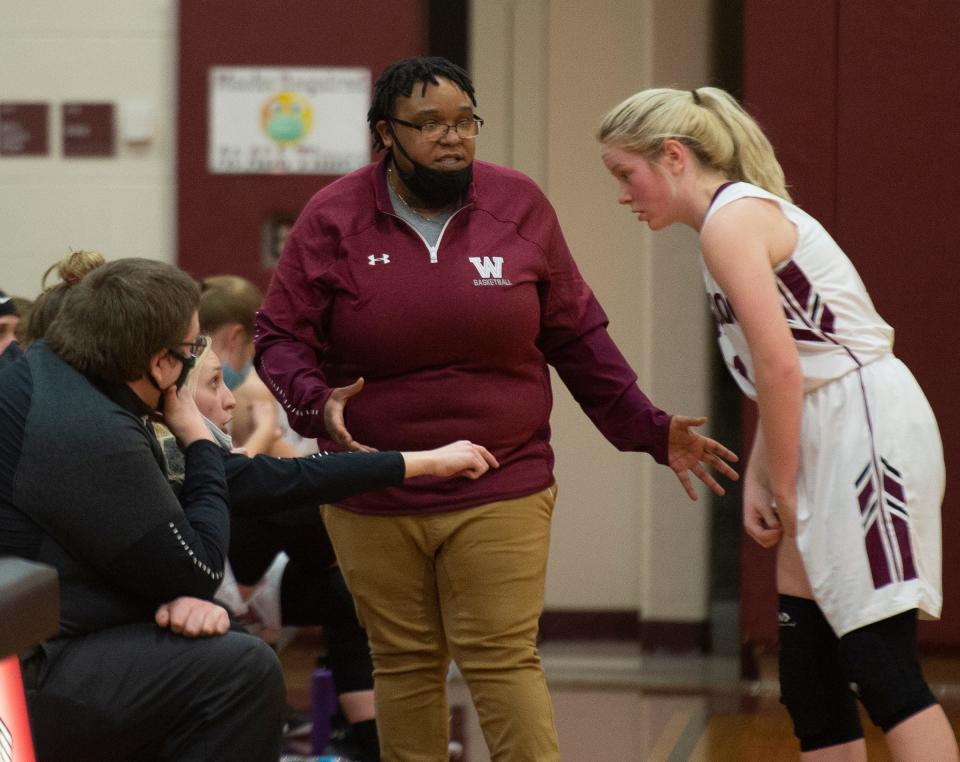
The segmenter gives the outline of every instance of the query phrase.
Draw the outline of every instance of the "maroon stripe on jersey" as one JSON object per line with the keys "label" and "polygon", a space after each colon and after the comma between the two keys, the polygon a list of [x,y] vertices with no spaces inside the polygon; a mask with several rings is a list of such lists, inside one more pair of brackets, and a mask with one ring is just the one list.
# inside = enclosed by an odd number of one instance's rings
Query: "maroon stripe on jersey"
{"label": "maroon stripe on jersey", "polygon": [[874,495],[873,483],[869,480],[860,491],[858,497],[861,514],[862,515],[868,511],[872,504],[872,499]]}
{"label": "maroon stripe on jersey", "polygon": [[910,539],[909,526],[906,520],[899,516],[893,515],[892,519],[900,552],[903,570],[903,580],[916,579],[917,575],[912,556],[912,549]]}
{"label": "maroon stripe on jersey", "polygon": [[878,522],[874,522],[867,532],[865,539],[866,550],[870,566],[874,587],[878,589],[891,583],[891,577],[886,554],[878,525]]}
{"label": "maroon stripe on jersey", "polygon": [[884,459],[872,457],[869,463],[860,473],[855,482],[858,502],[864,528],[864,541],[875,589],[894,582],[917,578],[917,573],[913,558],[906,495],[900,472]]}
{"label": "maroon stripe on jersey", "polygon": [[885,470],[884,475],[884,488],[885,492],[892,496],[901,503],[906,503],[903,487],[889,472]]}
{"label": "maroon stripe on jersey", "polygon": [[909,527],[909,517],[906,512],[906,495],[900,472],[888,463],[885,459],[881,459],[883,472],[883,487],[887,497],[884,513],[888,515],[893,526],[902,569],[903,580],[913,579],[917,577],[912,555],[912,548]]}
{"label": "maroon stripe on jersey", "polygon": [[834,315],[828,306],[823,305],[823,311],[819,322],[822,329],[827,333],[833,333],[834,329],[835,319]]}
{"label": "maroon stripe on jersey", "polygon": [[798,303],[796,295],[780,283],[778,288],[783,304],[785,316],[794,340],[839,344],[831,337],[822,334],[822,330],[807,311],[807,305],[803,303]]}
{"label": "maroon stripe on jersey", "polygon": [[745,365],[739,355],[735,355],[733,359],[733,366],[740,374],[744,378],[752,384],[754,383],[750,378]]}
{"label": "maroon stripe on jersey", "polygon": [[799,304],[806,308],[810,297],[811,289],[811,285],[806,276],[797,264],[791,259],[782,269],[778,271],[777,276],[795,298]]}
{"label": "maroon stripe on jersey", "polygon": [[822,334],[832,334],[835,327],[835,315],[829,307],[813,289],[810,281],[796,262],[791,260],[776,274],[782,285],[781,294],[787,303],[785,310],[788,320],[794,318],[813,330],[815,337],[804,336],[801,340],[837,342],[830,337]]}
{"label": "maroon stripe on jersey", "polygon": [[817,334],[809,330],[800,328],[795,328],[791,327],[791,333],[795,341],[809,341],[813,342],[826,343],[826,340]]}

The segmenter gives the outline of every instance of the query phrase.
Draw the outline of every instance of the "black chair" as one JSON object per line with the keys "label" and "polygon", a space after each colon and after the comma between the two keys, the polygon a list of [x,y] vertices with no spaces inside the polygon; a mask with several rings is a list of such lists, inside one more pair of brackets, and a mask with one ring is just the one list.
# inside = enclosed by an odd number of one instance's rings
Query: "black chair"
{"label": "black chair", "polygon": [[0,557],[0,658],[20,653],[57,633],[59,624],[59,587],[57,574],[53,567],[13,557]]}

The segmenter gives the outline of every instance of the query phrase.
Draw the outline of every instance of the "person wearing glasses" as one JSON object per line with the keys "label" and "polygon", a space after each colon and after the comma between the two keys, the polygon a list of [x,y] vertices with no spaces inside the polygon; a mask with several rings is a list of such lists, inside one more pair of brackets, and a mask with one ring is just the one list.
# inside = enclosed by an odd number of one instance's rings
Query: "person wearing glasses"
{"label": "person wearing glasses", "polygon": [[576,268],[551,205],[533,182],[518,171],[473,159],[481,127],[473,84],[464,70],[442,58],[408,58],[387,67],[376,82],[367,125],[383,158],[324,187],[308,203],[291,230],[257,320],[255,368],[285,409],[293,430],[317,439],[321,450],[423,450],[460,437],[484,443],[501,465],[475,481],[423,478],[324,506],[323,518],[371,645],[381,749],[384,760],[448,760],[447,669],[453,657],[469,686],[492,759],[559,759],[551,705],[536,646],[538,620],[542,610],[551,516],[556,495],[549,427],[552,398],[547,364],[552,365],[601,432],[621,450],[645,452],[673,468],[692,497],[689,471],[722,494],[706,465],[732,478],[731,451],[692,430],[705,419],[670,415],[655,407],[635,384],[637,378],[607,333],[607,318]]}
{"label": "person wearing glasses", "polygon": [[[32,652],[20,655],[29,714],[40,760],[156,759],[161,760],[267,760],[279,757],[284,703],[284,679],[275,653],[257,637],[231,629],[227,611],[211,600],[222,578],[229,540],[229,498],[222,454],[190,394],[179,390],[205,343],[198,335],[199,289],[189,276],[169,264],[143,259],[122,259],[100,265],[64,290],[58,312],[41,338],[32,343],[22,359],[0,372],[0,553],[55,566],[60,584],[59,632]],[[162,409],[162,419],[184,448],[185,477],[178,497],[170,487],[150,421]]]}

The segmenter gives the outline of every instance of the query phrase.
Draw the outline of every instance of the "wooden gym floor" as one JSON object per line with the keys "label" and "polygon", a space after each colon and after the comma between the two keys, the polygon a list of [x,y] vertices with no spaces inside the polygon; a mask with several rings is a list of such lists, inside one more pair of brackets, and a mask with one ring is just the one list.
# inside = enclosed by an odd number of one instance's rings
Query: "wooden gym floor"
{"label": "wooden gym floor", "polygon": [[[563,759],[597,762],[684,762],[688,760],[722,762],[798,760],[798,750],[787,715],[778,700],[775,656],[759,657],[760,677],[754,681],[740,680],[737,659],[693,655],[681,656],[642,654],[633,643],[550,642],[541,644],[541,654],[550,686]],[[281,653],[291,705],[305,712],[309,707],[309,681],[317,652],[322,646],[315,633],[302,631]],[[466,747],[463,762],[488,762],[489,758],[466,687],[454,672],[448,688],[457,732]],[[960,658],[924,657],[925,674],[956,730],[960,733]],[[889,760],[880,732],[864,717],[870,762]]]}

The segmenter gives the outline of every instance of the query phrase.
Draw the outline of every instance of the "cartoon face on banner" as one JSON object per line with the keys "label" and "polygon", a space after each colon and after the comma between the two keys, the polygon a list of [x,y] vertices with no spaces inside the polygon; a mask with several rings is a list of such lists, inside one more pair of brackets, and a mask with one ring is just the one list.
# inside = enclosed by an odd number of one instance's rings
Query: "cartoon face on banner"
{"label": "cartoon face on banner", "polygon": [[370,69],[350,67],[212,67],[209,71],[209,127],[208,170],[214,174],[301,174],[334,175],[345,174],[370,162],[370,139],[366,118],[371,86]]}
{"label": "cartoon face on banner", "polygon": [[286,91],[277,93],[267,100],[261,111],[261,127],[268,137],[279,145],[284,147],[295,145],[301,142],[311,130],[313,125],[313,111],[309,100],[299,93]]}

